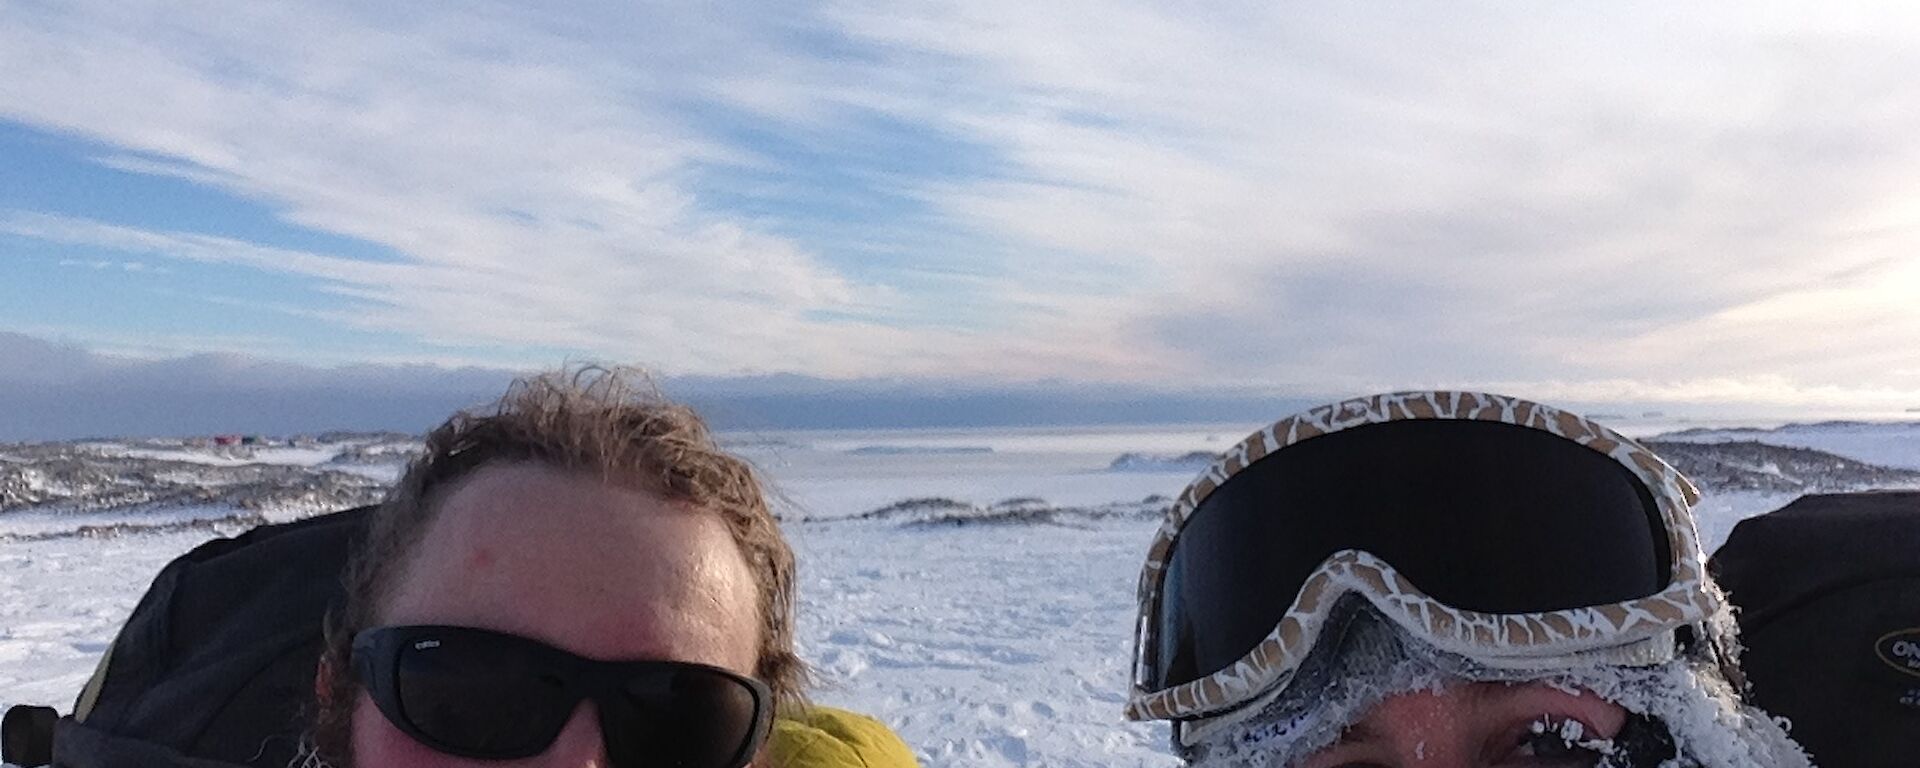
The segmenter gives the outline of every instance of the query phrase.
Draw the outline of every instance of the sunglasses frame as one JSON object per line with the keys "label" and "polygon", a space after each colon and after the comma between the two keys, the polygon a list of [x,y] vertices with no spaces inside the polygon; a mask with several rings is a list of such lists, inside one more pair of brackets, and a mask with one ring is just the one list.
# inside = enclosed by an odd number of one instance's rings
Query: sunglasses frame
{"label": "sunglasses frame", "polygon": [[[1373,395],[1322,406],[1281,420],[1247,437],[1200,473],[1176,500],[1150,545],[1139,583],[1133,678],[1126,716],[1134,720],[1192,720],[1215,716],[1284,689],[1313,646],[1329,613],[1342,595],[1361,594],[1396,624],[1439,648],[1503,667],[1562,666],[1575,660],[1644,664],[1658,663],[1674,655],[1673,632],[1723,611],[1724,599],[1705,577],[1705,559],[1690,510],[1700,497],[1696,488],[1666,462],[1634,441],[1581,416],[1519,398],[1475,392],[1423,391]],[[1672,565],[1665,588],[1651,596],[1602,606],[1512,615],[1481,613],[1454,608],[1420,591],[1384,560],[1362,551],[1347,549],[1330,556],[1310,575],[1271,632],[1242,658],[1197,680],[1157,690],[1150,686],[1161,585],[1176,539],[1198,505],[1241,470],[1295,443],[1354,427],[1417,419],[1493,421],[1546,431],[1606,455],[1626,466],[1654,497],[1670,548]]]}
{"label": "sunglasses frame", "polygon": [[[521,635],[470,627],[439,625],[403,625],[372,628],[357,633],[352,642],[351,668],[384,717],[399,730],[420,743],[444,754],[476,759],[503,760],[533,757],[548,750],[582,701],[592,700],[604,710],[603,700],[622,695],[624,687],[635,678],[672,675],[690,671],[723,678],[747,690],[755,707],[752,724],[733,756],[717,768],[735,768],[746,765],[768,739],[775,703],[770,688],[762,681],[719,667],[693,662],[657,660],[605,661],[585,658]],[[488,643],[513,645],[536,665],[564,682],[566,695],[572,700],[567,717],[542,742],[539,750],[524,754],[484,752],[446,743],[417,727],[407,716],[399,691],[400,657],[416,644],[446,640],[454,637],[481,638]]]}

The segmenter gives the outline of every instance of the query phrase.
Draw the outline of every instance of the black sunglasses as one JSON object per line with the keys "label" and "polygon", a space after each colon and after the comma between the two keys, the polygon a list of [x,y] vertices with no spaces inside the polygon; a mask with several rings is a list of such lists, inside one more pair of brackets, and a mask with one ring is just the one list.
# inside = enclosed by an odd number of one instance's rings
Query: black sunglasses
{"label": "black sunglasses", "polygon": [[351,652],[354,672],[384,716],[403,733],[437,751],[461,757],[502,760],[532,757],[547,750],[584,698],[595,702],[608,756],[614,766],[674,766],[680,768],[741,768],[756,754],[770,730],[773,706],[770,690],[760,681],[709,665],[670,661],[601,661],[584,658],[524,637],[474,628],[439,626],[400,626],[369,629],[356,635]]}

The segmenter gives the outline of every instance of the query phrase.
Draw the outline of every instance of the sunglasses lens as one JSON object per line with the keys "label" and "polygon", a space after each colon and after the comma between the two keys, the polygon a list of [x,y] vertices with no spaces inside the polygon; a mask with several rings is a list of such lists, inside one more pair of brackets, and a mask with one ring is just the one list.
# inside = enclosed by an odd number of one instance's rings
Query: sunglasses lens
{"label": "sunglasses lens", "polygon": [[406,721],[433,746],[452,753],[478,757],[511,758],[526,757],[544,752],[578,705],[561,680],[543,665],[539,655],[526,653],[517,638],[452,632],[440,635],[413,639],[399,650],[395,690]]}
{"label": "sunglasses lens", "polygon": [[771,693],[763,683],[711,666],[673,661],[600,661],[583,658],[527,638],[475,628],[412,626],[369,629],[356,639],[355,652],[377,705],[390,722],[426,746],[457,756],[494,760],[527,758],[545,753],[588,695],[598,711],[604,745],[614,767],[740,768],[757,753],[770,728]]}
{"label": "sunglasses lens", "polygon": [[764,693],[743,680],[712,669],[660,665],[633,676],[617,695],[600,698],[602,728],[611,760],[615,766],[663,765],[684,768],[737,768],[752,757],[765,735]]}
{"label": "sunglasses lens", "polygon": [[1652,495],[1629,469],[1605,454],[1541,430],[1494,422],[1410,420],[1352,428],[1304,440],[1260,459],[1234,475],[1199,504],[1178,535],[1162,580],[1146,681],[1155,691],[1190,682],[1230,666],[1255,648],[1278,624],[1311,574],[1326,558],[1342,550],[1361,550],[1382,558],[1429,596],[1454,608],[1496,614],[1543,612],[1616,603],[1655,594],[1665,586],[1672,563],[1662,516]]}

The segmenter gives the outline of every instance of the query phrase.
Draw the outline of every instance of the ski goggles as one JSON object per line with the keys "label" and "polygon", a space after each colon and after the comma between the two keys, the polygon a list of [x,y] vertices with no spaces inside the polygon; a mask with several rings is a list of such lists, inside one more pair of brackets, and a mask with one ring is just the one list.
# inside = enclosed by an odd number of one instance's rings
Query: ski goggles
{"label": "ski goggles", "polygon": [[1283,691],[1316,642],[1335,604],[1348,595],[1362,596],[1381,614],[1432,646],[1497,668],[1560,668],[1581,663],[1654,664],[1674,658],[1677,632],[1720,611],[1721,599],[1704,577],[1703,559],[1690,511],[1699,494],[1684,477],[1641,445],[1585,418],[1526,400],[1478,393],[1418,392],[1371,396],[1323,406],[1277,422],[1227,451],[1179,496],[1150,546],[1139,586],[1139,616],[1129,718],[1187,720],[1213,717]]}
{"label": "ski goggles", "polygon": [[769,688],[761,682],[714,666],[670,661],[602,661],[583,658],[524,637],[472,628],[437,626],[401,626],[370,629],[355,635],[352,668],[382,714],[397,728],[424,745],[447,754],[475,759],[503,760],[533,757],[547,751],[583,699],[594,701],[608,757],[615,766],[661,765],[682,768],[740,768],[752,759],[768,735],[774,706]]}

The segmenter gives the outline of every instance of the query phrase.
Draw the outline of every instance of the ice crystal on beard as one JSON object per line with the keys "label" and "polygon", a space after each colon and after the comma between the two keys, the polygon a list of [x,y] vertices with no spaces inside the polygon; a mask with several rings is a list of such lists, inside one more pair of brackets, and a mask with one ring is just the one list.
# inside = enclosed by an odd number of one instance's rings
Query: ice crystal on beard
{"label": "ice crystal on beard", "polygon": [[[1386,697],[1470,682],[1539,683],[1576,695],[1594,695],[1666,726],[1680,755],[1661,768],[1809,768],[1809,759],[1770,716],[1741,702],[1716,665],[1705,658],[1684,657],[1651,667],[1595,666],[1568,669],[1522,670],[1492,668],[1430,647],[1364,607],[1329,621],[1324,635],[1282,695],[1271,694],[1227,715],[1187,724],[1191,738],[1183,754],[1195,768],[1287,768],[1335,742],[1343,731]],[[1578,745],[1613,746],[1596,740]]]}
{"label": "ice crystal on beard", "polygon": [[1536,736],[1551,733],[1560,739],[1565,746],[1588,751],[1603,756],[1614,755],[1615,747],[1611,739],[1598,737],[1590,739],[1585,738],[1585,726],[1580,721],[1568,718],[1556,722],[1552,717],[1544,715],[1529,725],[1530,732]]}

